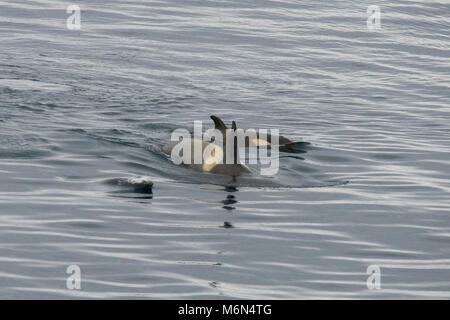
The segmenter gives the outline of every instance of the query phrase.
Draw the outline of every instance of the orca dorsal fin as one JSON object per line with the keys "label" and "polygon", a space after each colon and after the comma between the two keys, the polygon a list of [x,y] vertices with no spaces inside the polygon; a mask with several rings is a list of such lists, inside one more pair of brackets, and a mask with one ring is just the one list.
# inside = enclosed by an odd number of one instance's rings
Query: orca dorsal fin
{"label": "orca dorsal fin", "polygon": [[215,125],[215,129],[219,130],[223,132],[225,132],[227,128],[223,121],[221,119],[214,115],[211,115],[210,117],[213,121]]}

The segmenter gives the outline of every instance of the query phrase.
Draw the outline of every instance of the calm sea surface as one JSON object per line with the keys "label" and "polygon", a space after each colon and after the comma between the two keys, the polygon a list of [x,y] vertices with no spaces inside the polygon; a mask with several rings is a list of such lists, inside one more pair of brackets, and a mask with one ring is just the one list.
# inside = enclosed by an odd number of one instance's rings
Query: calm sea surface
{"label": "calm sea surface", "polygon": [[[0,1],[0,299],[56,298],[255,299],[359,298],[378,299],[450,298],[450,1],[315,1],[311,0],[191,1],[89,1]],[[278,176],[231,180],[224,176],[201,174],[174,165],[159,151],[176,128],[192,129],[194,120],[204,120],[205,129],[211,127],[210,114],[221,116],[228,124],[235,119],[240,127],[277,129],[290,139],[312,143],[303,154],[281,154]],[[72,3],[81,7],[81,31],[66,29],[67,8]],[[368,31],[366,7],[375,3],[381,8],[381,30]],[[81,270],[81,290],[68,290],[66,284],[68,265],[78,265]],[[373,264],[381,270],[381,290],[368,290],[366,269]],[[134,184],[138,180],[154,181],[153,193]]]}

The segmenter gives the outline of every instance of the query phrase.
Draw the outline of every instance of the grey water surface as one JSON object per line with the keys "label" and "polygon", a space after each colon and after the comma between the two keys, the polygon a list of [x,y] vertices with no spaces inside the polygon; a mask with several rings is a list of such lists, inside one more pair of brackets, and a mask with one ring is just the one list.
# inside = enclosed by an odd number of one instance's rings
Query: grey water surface
{"label": "grey water surface", "polygon": [[[108,1],[0,0],[0,299],[146,298],[157,299],[279,299],[346,298],[387,299],[450,298],[450,1],[314,1],[310,0],[190,1]],[[176,128],[193,128],[193,120],[203,120],[206,128],[212,127],[211,113],[245,128],[277,129],[292,140],[311,142],[302,154],[281,153],[279,173],[274,177],[230,178],[177,167],[159,151]],[[67,8],[72,3],[81,7],[81,30],[67,30]],[[376,4],[381,8],[381,30],[367,30],[367,6]],[[73,264],[81,268],[81,290],[68,290],[66,269]],[[366,285],[368,265],[381,269],[381,290],[370,290]],[[154,182],[152,190],[141,182]]]}

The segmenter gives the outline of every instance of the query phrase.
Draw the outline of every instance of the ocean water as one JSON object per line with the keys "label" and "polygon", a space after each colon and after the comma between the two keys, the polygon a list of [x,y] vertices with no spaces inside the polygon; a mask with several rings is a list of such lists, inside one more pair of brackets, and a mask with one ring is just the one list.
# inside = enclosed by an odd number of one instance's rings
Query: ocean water
{"label": "ocean water", "polygon": [[[192,1],[106,1],[0,0],[0,299],[142,298],[147,299],[343,299],[450,298],[450,1],[314,1],[310,0]],[[207,128],[213,113],[228,123],[235,119],[240,127],[277,129],[291,139],[311,143],[301,154],[281,153],[279,173],[274,177],[230,178],[177,167],[159,151],[176,128],[193,128],[193,120],[202,120]],[[381,30],[367,30],[367,6],[375,4],[381,8]],[[65,27],[70,3],[81,7],[81,30],[70,30]],[[68,267],[76,264],[81,270],[81,290],[67,289]],[[380,289],[370,290],[367,285],[369,265],[380,268]],[[138,185],[143,181],[153,181],[153,189]]]}

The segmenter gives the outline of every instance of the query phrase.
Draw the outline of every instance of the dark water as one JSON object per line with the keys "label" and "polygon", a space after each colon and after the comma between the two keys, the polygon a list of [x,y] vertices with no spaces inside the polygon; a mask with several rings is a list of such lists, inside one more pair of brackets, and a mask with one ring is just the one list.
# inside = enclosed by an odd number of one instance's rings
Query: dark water
{"label": "dark water", "polygon": [[[450,3],[446,1],[380,1],[382,30],[368,31],[366,9],[370,1],[163,1],[20,1],[0,1],[0,298],[322,298],[450,298],[450,72]],[[193,126],[194,119],[211,123],[208,115],[215,114],[246,127],[275,128],[288,137],[312,143],[306,153],[280,159],[280,174],[272,178],[231,181],[221,176],[203,175],[175,166],[158,151],[174,129]],[[78,4],[81,8],[81,31],[66,30],[67,4]],[[73,263],[81,267],[81,290],[66,289],[66,268]],[[371,264],[381,268],[381,290],[368,290],[366,269]],[[120,178],[154,182],[153,193],[130,183],[106,183]]]}

